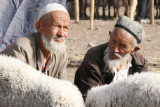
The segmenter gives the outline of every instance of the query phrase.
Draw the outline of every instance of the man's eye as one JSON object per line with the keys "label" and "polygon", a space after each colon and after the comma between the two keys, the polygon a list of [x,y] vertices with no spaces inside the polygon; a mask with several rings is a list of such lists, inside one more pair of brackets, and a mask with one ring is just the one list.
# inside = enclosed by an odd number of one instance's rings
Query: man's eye
{"label": "man's eye", "polygon": [[57,28],[59,26],[57,25],[53,25],[53,27]]}
{"label": "man's eye", "polygon": [[113,43],[116,43],[116,40],[113,40]]}
{"label": "man's eye", "polygon": [[70,29],[66,26],[63,28],[66,30]]}
{"label": "man's eye", "polygon": [[122,44],[120,45],[122,48],[126,48],[127,46]]}

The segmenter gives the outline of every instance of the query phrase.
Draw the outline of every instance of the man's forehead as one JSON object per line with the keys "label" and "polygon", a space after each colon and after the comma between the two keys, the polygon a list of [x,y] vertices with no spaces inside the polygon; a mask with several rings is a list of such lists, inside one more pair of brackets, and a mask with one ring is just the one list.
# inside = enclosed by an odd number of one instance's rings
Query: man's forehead
{"label": "man's forehead", "polygon": [[56,17],[54,16],[59,17],[68,17],[69,19],[69,14],[65,12],[61,11],[52,11],[54,12],[50,12],[50,14],[52,17]]}
{"label": "man's forehead", "polygon": [[51,16],[53,20],[63,20],[65,22],[69,22],[70,21],[70,17],[69,14],[66,13],[62,11],[54,11],[50,13]]}

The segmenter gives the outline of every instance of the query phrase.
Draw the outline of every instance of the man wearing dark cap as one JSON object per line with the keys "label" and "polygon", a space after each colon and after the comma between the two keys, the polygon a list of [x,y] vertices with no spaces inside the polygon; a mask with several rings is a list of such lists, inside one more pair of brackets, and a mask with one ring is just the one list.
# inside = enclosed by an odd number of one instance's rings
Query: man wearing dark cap
{"label": "man wearing dark cap", "polygon": [[145,35],[143,27],[138,23],[125,16],[121,16],[118,20],[112,32],[110,30],[109,32],[110,38],[109,42],[89,49],[84,58],[83,61],[80,66],[77,70],[75,76],[74,84],[77,85],[80,90],[85,100],[87,93],[89,89],[95,86],[107,84],[126,78],[128,76],[138,72],[139,73],[143,71],[145,72],[148,71],[148,63],[146,59],[139,53],[137,52],[140,48],[138,45],[144,37]]}

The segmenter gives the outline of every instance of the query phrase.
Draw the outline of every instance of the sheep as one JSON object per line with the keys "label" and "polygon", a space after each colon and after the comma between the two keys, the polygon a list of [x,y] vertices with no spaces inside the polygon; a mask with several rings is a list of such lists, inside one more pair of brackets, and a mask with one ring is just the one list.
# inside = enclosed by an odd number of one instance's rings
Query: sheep
{"label": "sheep", "polygon": [[51,77],[41,73],[41,72],[36,70],[29,65],[26,64],[15,58],[6,56],[4,55],[0,55],[0,107],[85,107],[84,102],[81,94],[77,87],[70,82],[66,80],[61,80],[54,78]]}
{"label": "sheep", "polygon": [[91,90],[89,91],[85,101],[86,107],[160,107],[160,73],[152,72],[146,72],[138,74],[137,74],[130,76],[127,78],[126,79],[115,82],[108,85],[104,85],[91,88]]}

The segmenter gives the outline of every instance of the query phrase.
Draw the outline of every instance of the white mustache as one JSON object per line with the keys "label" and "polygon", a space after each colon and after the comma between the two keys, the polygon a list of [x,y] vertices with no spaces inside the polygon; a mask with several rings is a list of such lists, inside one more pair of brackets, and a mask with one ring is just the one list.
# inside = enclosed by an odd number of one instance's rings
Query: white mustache
{"label": "white mustache", "polygon": [[111,54],[112,54],[118,57],[118,58],[122,58],[122,56],[121,55],[110,50],[106,50],[105,52]]}
{"label": "white mustache", "polygon": [[119,58],[122,58],[122,56],[117,53],[112,53]]}
{"label": "white mustache", "polygon": [[61,37],[57,35],[54,35],[54,37],[53,35],[51,39],[54,39],[61,38],[64,42],[65,38],[66,37]]}

